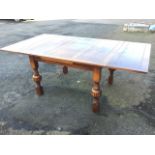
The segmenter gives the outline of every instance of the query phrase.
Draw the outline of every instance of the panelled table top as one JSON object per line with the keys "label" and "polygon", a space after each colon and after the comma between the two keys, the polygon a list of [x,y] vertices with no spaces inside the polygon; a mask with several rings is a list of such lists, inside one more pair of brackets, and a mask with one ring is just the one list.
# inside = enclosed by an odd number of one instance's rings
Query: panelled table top
{"label": "panelled table top", "polygon": [[151,46],[150,44],[133,42],[123,41],[110,40],[79,37],[65,36],[59,35],[43,34],[38,36],[22,41],[3,48],[0,50],[26,54],[30,55],[46,57],[56,59],[65,60],[77,63],[100,66],[103,67],[113,68],[132,71],[147,73],[148,71]]}

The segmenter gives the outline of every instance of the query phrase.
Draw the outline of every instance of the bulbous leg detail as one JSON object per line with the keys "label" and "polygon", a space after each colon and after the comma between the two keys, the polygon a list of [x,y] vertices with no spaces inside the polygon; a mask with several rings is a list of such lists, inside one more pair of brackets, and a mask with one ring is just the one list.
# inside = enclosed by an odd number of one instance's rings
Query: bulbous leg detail
{"label": "bulbous leg detail", "polygon": [[91,94],[93,98],[92,107],[92,111],[95,112],[99,112],[100,108],[100,101],[99,101],[101,94],[100,86],[101,74],[101,68],[95,68],[93,71],[93,86],[91,92]]}
{"label": "bulbous leg detail", "polygon": [[43,87],[41,85],[42,76],[40,75],[38,70],[39,66],[38,61],[37,62],[33,56],[29,56],[30,63],[33,71],[33,75],[32,78],[33,80],[36,84],[36,89],[35,87],[36,93],[39,97],[40,96],[44,93],[43,91]]}
{"label": "bulbous leg detail", "polygon": [[116,69],[109,69],[109,74],[110,72],[108,79],[108,84],[111,85],[113,84],[113,74],[115,70]]}
{"label": "bulbous leg detail", "polygon": [[63,66],[63,73],[66,74],[68,73],[68,67],[67,66]]}

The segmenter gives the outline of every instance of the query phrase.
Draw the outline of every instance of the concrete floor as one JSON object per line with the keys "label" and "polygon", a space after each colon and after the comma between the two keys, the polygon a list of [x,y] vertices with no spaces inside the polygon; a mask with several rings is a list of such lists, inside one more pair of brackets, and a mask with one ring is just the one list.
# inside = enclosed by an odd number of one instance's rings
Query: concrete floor
{"label": "concrete floor", "polygon": [[107,69],[103,69],[102,87],[101,110],[99,114],[92,113],[91,108],[91,97],[90,93],[91,87],[91,73],[81,70],[69,69],[69,74],[65,75],[61,74],[60,67],[59,66],[40,63],[40,71],[43,77],[42,83],[44,87],[45,92],[44,96],[40,97],[36,96],[34,92],[34,84],[31,77],[32,73],[27,56],[18,54],[12,54],[8,52],[4,52],[0,51],[0,130],[0,134],[155,134],[155,50],[155,34],[151,33],[126,33],[122,31],[122,25],[117,22],[112,21],[99,23],[95,22],[86,22],[71,20],[39,21],[17,23],[12,21],[0,20],[0,47],[2,47],[33,36],[44,33],[50,33],[77,36],[99,38],[134,41],[152,43],[152,49],[149,74],[141,74],[131,73],[124,71],[116,71],[115,76],[115,81],[113,86],[109,87],[106,80],[108,75]]}

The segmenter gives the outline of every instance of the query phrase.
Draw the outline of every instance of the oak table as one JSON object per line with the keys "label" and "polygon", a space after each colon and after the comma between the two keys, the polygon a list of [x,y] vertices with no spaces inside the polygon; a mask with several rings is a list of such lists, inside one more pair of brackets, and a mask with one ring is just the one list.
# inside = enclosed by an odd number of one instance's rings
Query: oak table
{"label": "oak table", "polygon": [[78,68],[92,71],[92,76],[93,84],[91,92],[93,99],[92,108],[93,112],[99,112],[99,99],[101,95],[100,83],[101,77],[101,72],[102,68],[108,68],[110,73],[108,80],[108,83],[111,85],[113,82],[113,72],[116,70],[124,70],[131,71],[139,73],[147,73],[148,71],[150,55],[151,45],[146,43],[139,43],[135,42],[121,41],[101,39],[89,38],[68,36],[48,34],[44,34],[27,39],[3,48],[0,50],[7,51],[25,54],[29,56],[30,63],[33,70],[33,79],[36,84],[36,92],[39,96],[43,94],[43,88],[41,85],[41,81],[42,77],[39,73],[38,68],[39,67],[38,62],[41,61],[47,63],[52,63],[62,65],[64,74],[68,73],[68,67]]}

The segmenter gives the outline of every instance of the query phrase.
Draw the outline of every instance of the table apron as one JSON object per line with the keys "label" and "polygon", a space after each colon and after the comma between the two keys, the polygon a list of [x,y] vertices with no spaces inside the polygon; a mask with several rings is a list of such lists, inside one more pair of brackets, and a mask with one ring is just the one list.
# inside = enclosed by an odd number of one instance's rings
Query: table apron
{"label": "table apron", "polygon": [[52,64],[56,64],[65,66],[69,67],[76,68],[80,69],[93,71],[95,67],[96,68],[101,68],[103,67],[92,65],[90,65],[79,63],[74,62],[65,60],[61,60],[50,58],[35,56],[34,55],[34,59],[37,61],[46,62],[44,63]]}

